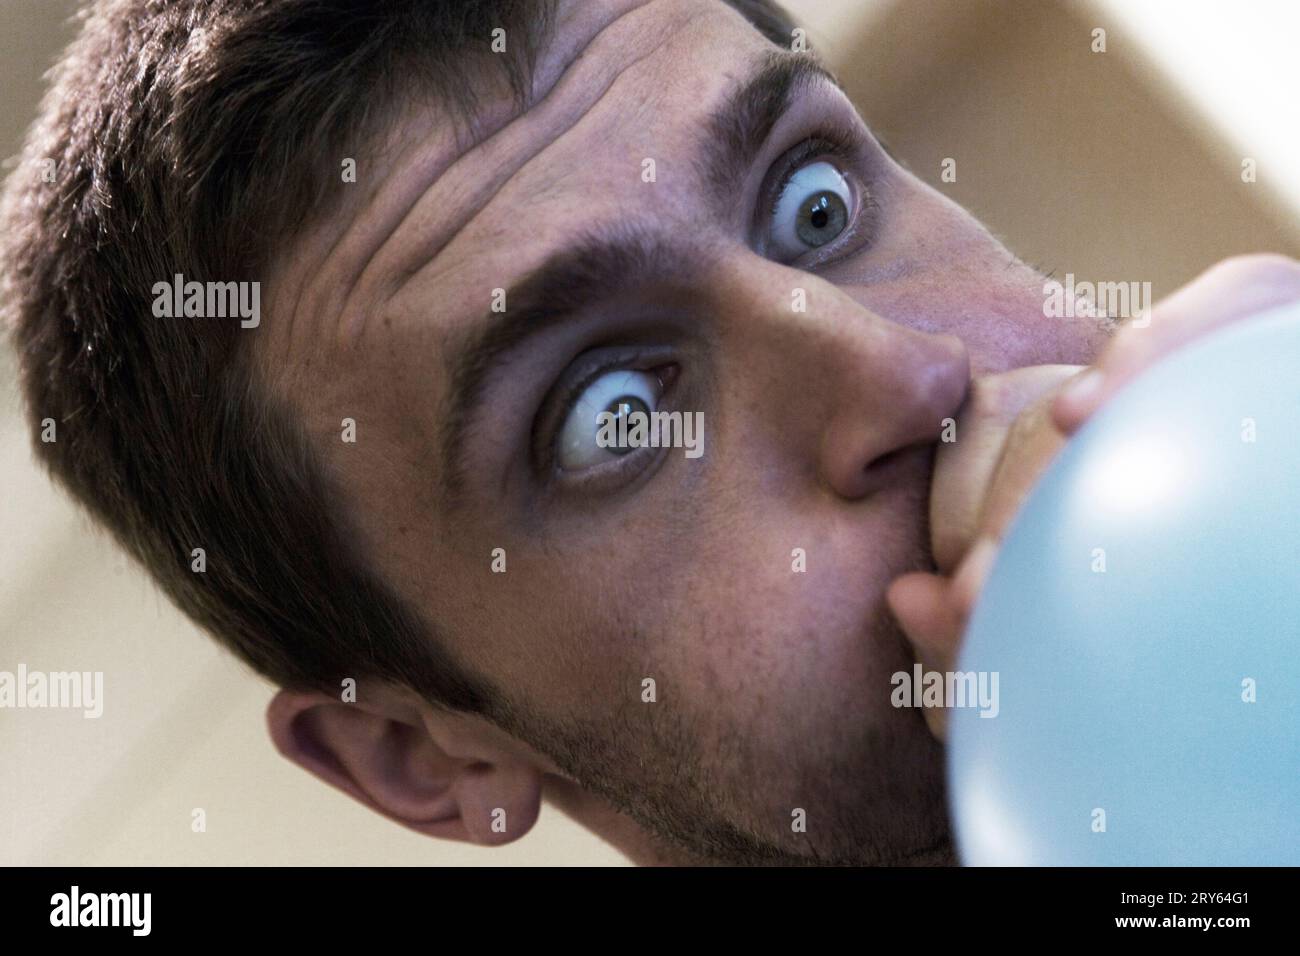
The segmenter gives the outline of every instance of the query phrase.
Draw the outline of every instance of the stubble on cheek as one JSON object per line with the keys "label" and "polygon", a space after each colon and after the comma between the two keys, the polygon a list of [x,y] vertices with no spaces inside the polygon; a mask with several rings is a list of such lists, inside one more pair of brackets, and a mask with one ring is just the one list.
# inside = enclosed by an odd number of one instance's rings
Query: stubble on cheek
{"label": "stubble on cheek", "polygon": [[[821,575],[793,575],[786,559],[778,574],[751,553],[716,544],[693,547],[689,563],[678,559],[673,576],[617,574],[599,595],[580,591],[596,574],[568,576],[575,593],[550,596],[549,606],[574,609],[545,644],[552,649],[512,679],[511,731],[553,760],[563,771],[671,845],[716,862],[751,864],[862,864],[907,862],[923,855],[942,858],[948,836],[940,750],[917,711],[892,709],[890,675],[913,664],[906,643],[883,604],[884,577],[929,565],[925,522],[929,491],[918,474],[916,482],[900,490],[876,523],[880,533],[863,535],[861,524],[822,534],[813,550]],[[735,523],[722,533],[669,536],[673,541],[764,541],[759,529]],[[761,546],[752,551],[788,556],[789,551]],[[815,587],[834,598],[818,603]]]}
{"label": "stubble on cheek", "polygon": [[[785,689],[769,675],[742,667],[723,672],[713,663],[697,663],[687,675],[676,662],[658,661],[642,647],[601,681],[602,691],[585,688],[586,711],[571,705],[561,713],[543,713],[537,705],[512,707],[513,731],[553,759],[561,769],[666,842],[698,857],[729,864],[866,864],[907,861],[916,854],[942,852],[947,836],[940,751],[915,712],[883,712],[868,699],[846,700],[808,688]],[[733,636],[704,626],[691,639],[720,641]],[[902,642],[892,633],[880,633],[872,644],[900,648]],[[655,700],[646,700],[646,678],[654,679]],[[893,624],[882,618],[880,626],[890,631]],[[747,635],[759,643],[768,635]]]}

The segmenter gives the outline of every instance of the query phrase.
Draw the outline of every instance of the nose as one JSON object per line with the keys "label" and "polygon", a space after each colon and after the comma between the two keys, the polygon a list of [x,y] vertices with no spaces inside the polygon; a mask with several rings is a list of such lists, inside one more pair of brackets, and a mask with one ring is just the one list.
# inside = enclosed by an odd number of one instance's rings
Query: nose
{"label": "nose", "polygon": [[[915,456],[899,453],[935,443],[967,397],[972,361],[965,340],[932,322],[910,319],[907,307],[896,309],[889,319],[863,305],[846,290],[824,279],[746,255],[728,259],[713,273],[706,302],[720,338],[722,362],[716,369],[729,407],[748,411],[728,426],[731,433],[751,438],[747,447],[771,447],[780,451],[763,469],[765,481],[804,481],[843,500],[859,500],[886,486],[915,478]],[[771,438],[771,446],[753,444],[755,434]]]}
{"label": "nose", "polygon": [[851,348],[835,366],[836,373],[829,383],[834,391],[820,439],[819,472],[826,485],[842,498],[853,500],[864,497],[889,480],[889,471],[903,450],[939,441],[947,420],[953,419],[966,396],[970,380],[970,358],[963,341],[954,335],[928,333],[893,324],[869,314],[863,320],[888,326],[874,337],[870,354],[856,355]]}

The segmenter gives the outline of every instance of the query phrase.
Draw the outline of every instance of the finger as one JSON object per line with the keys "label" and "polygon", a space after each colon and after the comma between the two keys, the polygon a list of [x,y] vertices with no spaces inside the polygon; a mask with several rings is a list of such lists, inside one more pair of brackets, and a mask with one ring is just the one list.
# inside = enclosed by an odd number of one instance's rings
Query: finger
{"label": "finger", "polygon": [[954,613],[960,618],[963,632],[995,561],[1000,544],[991,537],[981,537],[962,561],[953,579],[949,594],[949,600]]}
{"label": "finger", "polygon": [[1046,365],[1028,367],[973,379],[966,401],[958,414],[952,440],[939,443],[936,454],[931,489],[930,521],[933,556],[938,571],[950,575],[976,538],[985,500],[1014,421],[1030,406],[1050,396],[1081,370],[1078,366]]}
{"label": "finger", "polygon": [[945,671],[950,669],[959,645],[963,621],[952,601],[950,593],[951,583],[941,576],[920,572],[905,575],[892,582],[886,593],[887,602],[903,630],[918,660],[928,669]]}
{"label": "finger", "polygon": [[[990,538],[981,538],[962,561],[953,579],[921,572],[904,575],[892,582],[886,593],[886,600],[924,669],[949,673],[955,668],[962,635],[978,595],[994,562],[998,548],[997,543]],[[944,707],[925,707],[922,712],[928,728],[939,741],[946,738],[947,713]]]}
{"label": "finger", "polygon": [[[917,573],[902,577],[893,582],[887,596],[899,622],[912,645],[916,657],[925,671],[949,672],[960,640],[961,622],[951,605],[949,581],[936,575]],[[944,707],[927,706],[922,708],[922,716],[931,734],[940,741],[946,738],[947,713]]]}
{"label": "finger", "polygon": [[1057,398],[1052,411],[1055,423],[1065,434],[1072,434],[1123,386],[1151,365],[1186,344],[1224,326],[1270,308],[1300,299],[1300,263],[1281,255],[1256,255],[1231,258],[1214,266],[1158,304],[1146,317],[1140,317],[1122,328],[1090,371],[1081,375]]}
{"label": "finger", "polygon": [[1003,446],[980,516],[980,536],[1000,540],[1032,489],[1067,440],[1051,419],[1054,396],[1050,394],[1029,407],[1014,423]]}

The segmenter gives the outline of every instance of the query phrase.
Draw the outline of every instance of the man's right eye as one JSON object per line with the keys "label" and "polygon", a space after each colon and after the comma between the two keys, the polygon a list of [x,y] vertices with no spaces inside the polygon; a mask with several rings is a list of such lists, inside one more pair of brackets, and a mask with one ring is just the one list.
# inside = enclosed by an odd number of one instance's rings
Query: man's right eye
{"label": "man's right eye", "polygon": [[619,426],[619,420],[637,413],[648,415],[656,411],[664,389],[662,379],[653,371],[622,369],[602,374],[583,389],[566,417],[558,436],[556,460],[560,468],[566,471],[582,471],[617,459],[637,450],[635,446],[602,445],[598,440],[602,431],[602,412],[609,413],[611,425],[605,428],[606,433],[626,434]]}
{"label": "man's right eye", "polygon": [[775,202],[768,237],[769,248],[781,261],[789,261],[833,241],[846,230],[854,214],[854,193],[848,182],[836,166],[823,159],[798,168],[785,180]]}

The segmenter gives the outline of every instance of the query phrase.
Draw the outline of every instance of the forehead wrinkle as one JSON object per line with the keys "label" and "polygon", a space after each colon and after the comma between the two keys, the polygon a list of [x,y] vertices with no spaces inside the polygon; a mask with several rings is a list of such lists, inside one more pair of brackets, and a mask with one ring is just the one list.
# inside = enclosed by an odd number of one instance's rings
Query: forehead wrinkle
{"label": "forehead wrinkle", "polygon": [[[537,153],[527,142],[536,139],[544,152],[548,139],[558,139],[600,101],[622,72],[644,57],[620,68],[616,56],[605,60],[589,55],[589,51],[636,13],[652,5],[656,0],[644,0],[628,9],[616,11],[612,19],[597,21],[596,31],[576,51],[568,50],[561,69],[549,68],[555,76],[536,102],[526,104],[522,114],[517,108],[499,109],[503,115],[493,124],[478,124],[485,132],[465,149],[440,154],[440,161],[408,178],[404,169],[398,179],[410,182],[393,208],[399,213],[372,229],[379,239],[359,254],[360,263],[344,297],[339,316],[340,340],[356,345],[371,313],[379,310],[412,275],[474,221],[475,215]],[[366,298],[378,286],[378,306],[370,309],[353,306],[356,300]],[[401,248],[409,233],[419,234],[426,227],[430,232],[412,249]],[[566,101],[562,94],[576,86],[584,95]],[[496,169],[486,182],[480,182],[484,169]],[[469,183],[468,188],[455,188],[458,179]],[[505,160],[493,162],[494,154],[500,154]],[[454,197],[452,207],[445,201],[448,195]],[[595,73],[594,83],[586,74]],[[525,140],[521,150],[516,141]]]}
{"label": "forehead wrinkle", "polygon": [[[539,103],[551,92],[596,38],[624,17],[655,0],[615,0],[594,4],[586,0],[577,0],[565,5],[565,11],[560,14],[549,44],[534,74],[529,106]],[[585,16],[596,26],[580,23],[570,36],[565,32],[567,27],[582,20]],[[594,8],[601,15],[594,17],[588,16]]]}
{"label": "forehead wrinkle", "polygon": [[[494,100],[467,121],[471,141],[462,143],[462,130],[456,123],[438,124],[408,145],[403,134],[417,123],[428,124],[421,101],[386,124],[386,139],[363,182],[373,183],[359,209],[351,213],[345,208],[342,228],[328,229],[334,220],[326,220],[294,250],[298,265],[292,284],[286,339],[291,358],[293,345],[292,330],[300,313],[316,317],[315,325],[335,326],[335,340],[347,345],[349,338],[344,317],[370,262],[426,192],[466,152],[508,126],[518,114],[518,102]],[[534,71],[525,108],[529,108],[558,82],[589,42],[592,26],[588,24],[566,43],[555,44],[553,31],[541,41],[552,52]],[[653,0],[621,0],[621,5],[600,6],[601,17],[592,19],[597,34],[629,11]],[[593,7],[576,3],[568,8],[586,14]],[[329,275],[337,265],[337,274],[332,281],[311,281]],[[564,26],[574,22],[578,17],[571,13],[563,18]],[[395,159],[388,156],[394,145],[401,147]],[[320,248],[324,241],[324,251],[315,255],[307,250]]]}
{"label": "forehead wrinkle", "polygon": [[[381,306],[387,306],[404,287],[440,271],[448,249],[492,208],[493,200],[524,175],[548,161],[555,149],[568,142],[574,131],[602,111],[599,107],[623,84],[629,82],[638,68],[680,37],[687,23],[714,11],[714,7],[693,7],[690,16],[653,25],[657,36],[652,45],[627,60],[622,50],[629,43],[612,40],[608,42],[618,50],[612,55],[584,53],[581,59],[590,60],[598,81],[594,84],[584,75],[573,74],[565,77],[549,97],[556,105],[543,104],[483,145],[478,150],[503,153],[508,157],[503,169],[487,184],[476,186],[484,167],[493,164],[474,153],[462,157],[411,214],[411,225],[403,224],[403,233],[429,229],[429,235],[413,247],[395,242],[394,265],[376,263],[376,269],[391,268]],[[515,140],[521,138],[536,140],[536,145],[519,151]],[[582,90],[577,102],[564,100],[571,86]],[[545,111],[549,109],[559,112],[560,129]],[[447,195],[455,197],[455,207],[446,205]]]}
{"label": "forehead wrinkle", "polygon": [[[810,55],[774,53],[769,60],[765,52],[769,45],[755,34],[756,53],[744,61],[741,79],[716,91],[721,104],[706,119],[712,125],[720,112],[731,112],[734,106],[734,98],[753,87],[768,74],[788,78],[793,85],[814,81],[803,74],[818,62]],[[421,259],[421,264],[393,289],[385,301],[386,306],[407,286],[420,285],[430,287],[443,277],[456,277],[465,271],[465,256],[461,255],[459,266],[454,260],[448,264],[451,246],[463,246],[448,240],[433,258],[423,260],[424,253],[417,250],[412,256]],[[690,23],[721,10],[730,16],[740,17],[729,6],[711,6],[696,10],[669,31],[654,46],[620,69],[601,99],[607,98],[619,82],[633,82],[631,70],[652,57],[684,32]],[[529,157],[511,179],[516,179],[530,167],[543,163],[551,150],[562,147],[562,141],[579,125],[593,116],[599,104],[593,104],[572,126],[546,144],[540,151]],[[486,238],[479,237],[478,245],[501,250],[508,237],[498,225]],[[716,154],[717,148],[710,149],[706,137],[695,142],[695,150]],[[759,145],[770,131],[774,118],[769,118],[767,124],[758,130]],[[699,171],[702,160],[697,154],[691,158],[690,165],[695,167],[695,179],[702,179]],[[513,251],[506,260],[507,267],[520,265]],[[481,260],[482,248],[475,253],[471,246],[470,261]],[[470,225],[467,221],[462,227],[456,238]],[[816,65],[817,73],[822,73],[825,69]],[[485,206],[477,215],[488,212]],[[731,193],[731,185],[722,193]],[[504,190],[508,183],[499,188],[497,192]]]}
{"label": "forehead wrinkle", "polygon": [[[332,299],[340,304],[329,319],[337,328],[336,339],[342,343],[354,342],[360,331],[349,320],[349,305],[357,294],[364,291],[364,280],[371,264],[428,190],[473,146],[462,147],[455,124],[436,125],[408,146],[404,145],[392,161],[375,163],[374,180],[382,185],[371,192],[364,207],[338,233],[316,272],[327,274],[332,263],[339,263],[342,276],[333,286],[323,283],[313,288],[306,305],[313,313],[323,316],[327,302]],[[487,138],[509,124],[513,109],[499,106],[482,111],[470,123]],[[411,125],[409,120],[393,122],[389,135],[390,145],[404,142],[403,132]],[[389,189],[381,188],[388,181],[396,181]],[[389,176],[391,170],[401,170],[401,175]]]}
{"label": "forehead wrinkle", "polygon": [[[336,215],[323,219],[292,247],[293,267],[272,269],[272,273],[281,277],[281,293],[291,304],[284,333],[291,360],[294,346],[293,330],[300,314],[314,317],[316,326],[338,325],[369,260],[383,245],[428,188],[453,164],[459,151],[459,132],[454,124],[439,125],[409,144],[403,135],[409,124],[400,118],[378,128],[384,141],[375,151],[373,164],[365,169],[363,198],[343,203]],[[483,110],[472,122],[476,128],[494,132],[509,123],[509,109]],[[330,275],[335,266],[338,272],[331,281],[317,281]],[[404,176],[389,175],[393,169],[403,169]],[[336,334],[335,340],[345,340],[345,336]]]}
{"label": "forehead wrinkle", "polygon": [[[369,190],[360,208],[353,215],[345,205],[340,218],[325,220],[316,231],[295,245],[296,272],[287,331],[288,345],[292,351],[293,338],[292,331],[300,314],[314,317],[316,327],[337,325],[343,313],[343,307],[363,272],[366,263],[424,189],[424,182],[437,177],[446,142],[433,134],[403,148],[392,163],[376,162],[372,181],[382,184],[385,179],[385,170],[404,163],[409,156],[415,156],[408,167],[418,171],[395,187],[385,190],[380,184]],[[341,227],[330,228],[339,219],[343,222]],[[311,281],[331,275],[330,281]],[[384,157],[386,150],[381,149],[378,156]]]}

